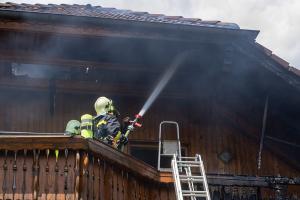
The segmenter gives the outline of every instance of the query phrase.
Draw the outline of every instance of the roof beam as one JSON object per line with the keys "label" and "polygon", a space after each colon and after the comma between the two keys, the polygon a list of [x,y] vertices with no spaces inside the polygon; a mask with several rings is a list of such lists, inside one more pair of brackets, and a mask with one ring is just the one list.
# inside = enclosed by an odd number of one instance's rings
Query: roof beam
{"label": "roof beam", "polygon": [[43,54],[35,52],[35,53],[31,52],[17,51],[10,51],[0,50],[0,61],[14,62],[18,63],[19,62],[25,64],[32,64],[51,65],[59,67],[76,68],[83,68],[88,67],[97,69],[110,70],[122,71],[153,72],[157,71],[158,68],[144,65],[128,64],[115,63],[107,62],[98,62],[69,59],[53,58],[45,56]]}
{"label": "roof beam", "polygon": [[[126,96],[147,97],[152,88],[144,87],[139,86],[141,85],[131,84],[123,85],[109,84],[100,84],[94,83],[90,81],[79,81],[59,80],[55,80],[54,83],[56,88],[56,92],[60,93],[61,92],[65,93],[86,94],[98,94],[100,93],[104,95],[115,95],[117,94],[122,96]],[[19,78],[0,78],[0,88],[7,89],[23,90],[44,91],[48,91],[50,83],[50,80],[41,79]],[[175,91],[167,90],[163,91],[160,97],[164,98],[183,99],[187,97],[184,91]]]}

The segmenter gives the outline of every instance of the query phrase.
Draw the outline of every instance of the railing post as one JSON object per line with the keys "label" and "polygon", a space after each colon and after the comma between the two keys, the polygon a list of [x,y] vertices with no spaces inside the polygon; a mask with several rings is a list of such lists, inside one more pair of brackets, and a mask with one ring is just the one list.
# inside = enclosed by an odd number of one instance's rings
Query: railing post
{"label": "railing post", "polygon": [[75,193],[75,200],[80,200],[80,170],[81,172],[80,167],[80,152],[78,151],[76,152],[75,161],[75,185],[74,189]]}

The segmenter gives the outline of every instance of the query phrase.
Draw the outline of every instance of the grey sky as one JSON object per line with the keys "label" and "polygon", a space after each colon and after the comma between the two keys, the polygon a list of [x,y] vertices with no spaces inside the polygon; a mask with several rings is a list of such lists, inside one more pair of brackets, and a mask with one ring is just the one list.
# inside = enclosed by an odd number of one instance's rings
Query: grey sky
{"label": "grey sky", "polygon": [[193,17],[200,18],[204,20],[217,20],[237,23],[241,28],[248,29],[253,29],[261,31],[257,39],[257,41],[270,49],[276,54],[288,61],[291,65],[300,69],[300,44],[299,40],[300,36],[300,0],[10,0],[11,2],[22,3],[52,3],[59,4],[63,3],[70,4],[86,4],[99,5],[105,7],[113,7],[121,9],[129,9],[137,11],[146,11],[152,13],[157,13],[169,15],[177,15],[187,17]]}

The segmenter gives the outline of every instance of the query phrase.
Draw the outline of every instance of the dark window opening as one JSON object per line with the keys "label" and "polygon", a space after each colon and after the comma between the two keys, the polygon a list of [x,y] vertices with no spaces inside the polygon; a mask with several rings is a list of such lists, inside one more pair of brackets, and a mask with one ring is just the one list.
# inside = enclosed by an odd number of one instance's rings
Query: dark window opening
{"label": "dark window opening", "polygon": [[[140,160],[154,167],[155,168],[157,168],[158,160],[158,142],[147,142],[147,143],[140,141],[132,141],[129,147],[129,151],[131,155]],[[161,158],[161,167],[165,168],[169,168],[171,167],[171,163],[172,157],[168,157],[166,156]],[[185,145],[181,146],[181,152],[182,156],[186,156],[187,148]]]}

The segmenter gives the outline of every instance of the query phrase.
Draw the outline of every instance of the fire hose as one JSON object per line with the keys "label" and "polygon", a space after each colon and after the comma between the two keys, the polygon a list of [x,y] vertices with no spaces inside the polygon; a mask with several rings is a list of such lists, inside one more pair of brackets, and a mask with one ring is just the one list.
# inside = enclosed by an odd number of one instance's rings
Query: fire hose
{"label": "fire hose", "polygon": [[136,114],[134,120],[129,121],[130,124],[127,126],[127,130],[126,130],[125,134],[119,133],[117,135],[114,139],[113,146],[118,149],[122,151],[123,151],[125,144],[126,146],[127,140],[127,139],[130,133],[137,127],[141,127],[143,125],[138,122],[142,115]]}

